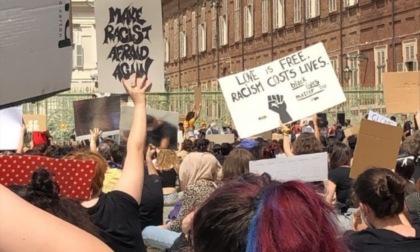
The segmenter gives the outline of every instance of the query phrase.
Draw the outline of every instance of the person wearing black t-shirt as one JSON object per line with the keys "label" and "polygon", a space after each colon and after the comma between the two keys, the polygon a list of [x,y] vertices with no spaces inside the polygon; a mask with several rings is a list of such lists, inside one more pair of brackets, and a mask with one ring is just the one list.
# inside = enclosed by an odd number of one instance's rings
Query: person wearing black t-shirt
{"label": "person wearing black t-shirt", "polygon": [[406,116],[405,114],[401,116],[404,124],[403,125],[403,132],[405,133],[403,133],[405,138],[411,136],[411,123],[412,122],[408,121],[407,114]]}
{"label": "person wearing black t-shirt", "polygon": [[[129,80],[123,79],[122,82],[125,88],[132,98],[134,105],[134,109],[133,122],[127,144],[127,153],[122,174],[113,191],[106,194],[95,193],[91,200],[83,202],[82,205],[87,208],[90,215],[100,230],[100,235],[104,242],[115,251],[120,252],[129,252],[133,251],[144,252],[146,251],[141,233],[141,222],[139,209],[144,182],[144,148],[146,144],[146,92],[151,88],[151,82],[144,76],[138,80],[134,73]],[[97,173],[104,172],[106,169],[97,168]],[[98,162],[97,167],[100,166]]]}
{"label": "person wearing black t-shirt", "polygon": [[367,170],[358,177],[353,185],[354,192],[360,208],[361,214],[361,218],[366,224],[368,228],[364,230],[350,234],[346,238],[350,251],[389,252],[418,252],[420,249],[420,229],[409,226],[405,224],[401,221],[400,216],[404,209],[405,185],[406,183],[403,178],[387,169],[377,168],[372,168]]}
{"label": "person wearing black t-shirt", "polygon": [[150,115],[147,115],[147,144],[151,144],[159,148],[166,149],[177,149],[177,145],[178,141],[177,142],[178,131],[177,127],[168,122],[163,120],[159,120],[154,117]]}

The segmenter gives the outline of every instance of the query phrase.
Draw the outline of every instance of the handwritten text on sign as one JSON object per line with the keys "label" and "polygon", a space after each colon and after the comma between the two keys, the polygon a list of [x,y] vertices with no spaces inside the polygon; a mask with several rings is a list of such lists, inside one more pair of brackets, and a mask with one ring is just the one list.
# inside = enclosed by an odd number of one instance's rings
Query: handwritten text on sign
{"label": "handwritten text on sign", "polygon": [[276,128],[282,123],[287,123],[305,118],[339,104],[345,101],[345,97],[336,75],[332,67],[328,56],[323,45],[319,43],[315,45],[270,63],[233,75],[219,79],[219,83],[236,126],[241,137],[247,137]]}
{"label": "handwritten text on sign", "polygon": [[126,93],[120,82],[122,78],[128,78],[132,73],[136,73],[139,77],[146,74],[154,83],[152,89],[153,92],[160,92],[164,91],[164,65],[163,38],[161,8],[161,1],[156,0],[152,1],[145,1],[123,0],[116,1],[112,0],[103,0],[99,1],[95,1],[95,14],[97,30],[98,68],[99,92]]}

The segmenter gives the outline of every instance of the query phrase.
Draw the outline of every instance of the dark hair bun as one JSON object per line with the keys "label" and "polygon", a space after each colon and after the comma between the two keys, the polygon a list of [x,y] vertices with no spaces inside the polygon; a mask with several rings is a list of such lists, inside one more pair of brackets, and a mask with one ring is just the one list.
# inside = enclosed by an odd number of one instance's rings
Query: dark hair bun
{"label": "dark hair bun", "polygon": [[54,180],[52,174],[47,170],[43,168],[40,168],[33,173],[31,182],[28,185],[27,193],[26,197],[28,201],[32,202],[35,205],[41,208],[49,207],[59,201],[59,188],[58,184]]}

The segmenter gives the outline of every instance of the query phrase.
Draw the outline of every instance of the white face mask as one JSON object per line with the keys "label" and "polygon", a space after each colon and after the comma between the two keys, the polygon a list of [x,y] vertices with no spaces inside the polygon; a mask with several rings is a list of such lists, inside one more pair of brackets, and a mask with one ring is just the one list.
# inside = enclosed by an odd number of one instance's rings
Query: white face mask
{"label": "white face mask", "polygon": [[360,212],[360,216],[363,222],[370,228],[374,228],[368,221],[366,216],[362,210]]}

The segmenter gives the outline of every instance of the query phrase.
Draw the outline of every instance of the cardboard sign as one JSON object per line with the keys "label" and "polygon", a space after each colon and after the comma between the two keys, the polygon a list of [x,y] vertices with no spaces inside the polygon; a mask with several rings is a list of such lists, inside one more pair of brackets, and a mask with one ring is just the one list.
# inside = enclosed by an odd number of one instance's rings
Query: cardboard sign
{"label": "cardboard sign", "polygon": [[200,105],[201,103],[202,105],[202,95],[201,86],[198,86],[194,88],[194,94],[195,104],[195,108],[198,109]]}
{"label": "cardboard sign", "polygon": [[23,117],[26,127],[27,132],[31,132],[38,131],[43,132],[47,131],[47,119],[46,115],[34,115],[24,114]]}
{"label": "cardboard sign", "polygon": [[0,107],[32,98],[70,89],[72,68],[72,49],[70,20],[69,16],[70,6],[70,0],[41,0],[31,1],[17,0],[13,1],[7,0],[0,0]]}
{"label": "cardboard sign", "polygon": [[10,156],[4,155],[6,156],[0,156],[0,184],[5,186],[16,185],[26,185],[31,181],[32,173],[37,169],[42,167],[53,173],[56,181],[60,187],[60,196],[78,200],[86,200],[90,199],[91,193],[91,187],[92,179],[95,173],[96,167],[96,162],[92,161],[69,160],[63,159],[57,159],[35,156],[22,156],[16,155]]}
{"label": "cardboard sign", "polygon": [[235,138],[234,134],[207,134],[206,137],[206,139],[215,144],[229,143],[231,144],[235,142]]}
{"label": "cardboard sign", "polygon": [[266,132],[263,132],[260,134],[255,135],[248,138],[258,139],[256,138],[261,138],[265,140],[271,139],[272,135],[272,130],[270,130]]}
{"label": "cardboard sign", "polygon": [[397,122],[393,121],[390,119],[378,113],[371,111],[369,111],[368,116],[368,120],[375,121],[380,123],[389,125],[393,126],[397,126],[398,124]]}
{"label": "cardboard sign", "polygon": [[383,78],[384,94],[385,102],[387,113],[416,113],[420,106],[420,71],[415,72],[388,72],[383,74]]}
{"label": "cardboard sign", "polygon": [[403,132],[403,128],[383,124],[376,122],[363,119],[361,123],[360,130],[358,136],[354,157],[350,174],[351,179],[357,177],[366,170],[372,167],[375,167],[391,169],[395,169],[396,162]]}
{"label": "cardboard sign", "polygon": [[164,48],[163,41],[161,1],[157,0],[150,1],[118,0],[101,0],[95,2],[95,11],[97,38],[98,62],[98,71],[99,91],[109,93],[125,93],[125,90],[120,81],[124,78],[128,79],[133,72],[137,73],[138,78],[146,74],[153,83],[152,92],[164,92]]}
{"label": "cardboard sign", "polygon": [[[175,149],[177,149],[178,139],[178,126],[179,113],[159,110],[151,109],[147,109],[147,144],[152,144],[157,147]],[[127,142],[133,120],[134,107],[123,107],[121,111],[120,132],[120,144],[124,146]],[[162,141],[169,141],[168,143],[164,143],[168,146],[161,147]]]}
{"label": "cardboard sign", "polygon": [[94,128],[99,128],[103,132],[102,135],[104,137],[112,135],[119,135],[119,127],[121,110],[120,103],[120,96],[111,96],[109,97],[97,98],[93,99],[83,100],[73,102],[75,123],[76,137],[77,141],[85,140],[90,138],[90,130]]}
{"label": "cardboard sign", "polygon": [[286,157],[281,157],[273,159],[268,159],[256,161],[250,161],[250,172],[252,173],[259,174],[268,173],[273,179],[281,181],[300,180],[306,182],[326,181],[328,178],[328,154],[325,152],[321,153]]}
{"label": "cardboard sign", "polygon": [[359,133],[360,127],[358,124],[357,126],[353,126],[349,128],[346,128],[344,131],[345,137],[350,137],[348,136],[354,135]]}
{"label": "cardboard sign", "polygon": [[16,150],[18,146],[21,137],[22,117],[22,107],[13,107],[1,110],[0,111],[0,150]]}
{"label": "cardboard sign", "polygon": [[305,118],[324,110],[345,102],[346,98],[327,54],[322,42],[270,63],[233,75],[219,79],[219,83],[223,92],[225,99],[240,137],[244,138],[268,131],[280,126],[281,123],[285,124]]}
{"label": "cardboard sign", "polygon": [[284,138],[283,134],[273,133],[272,136],[273,137],[270,139],[275,140],[279,141],[284,139]]}

